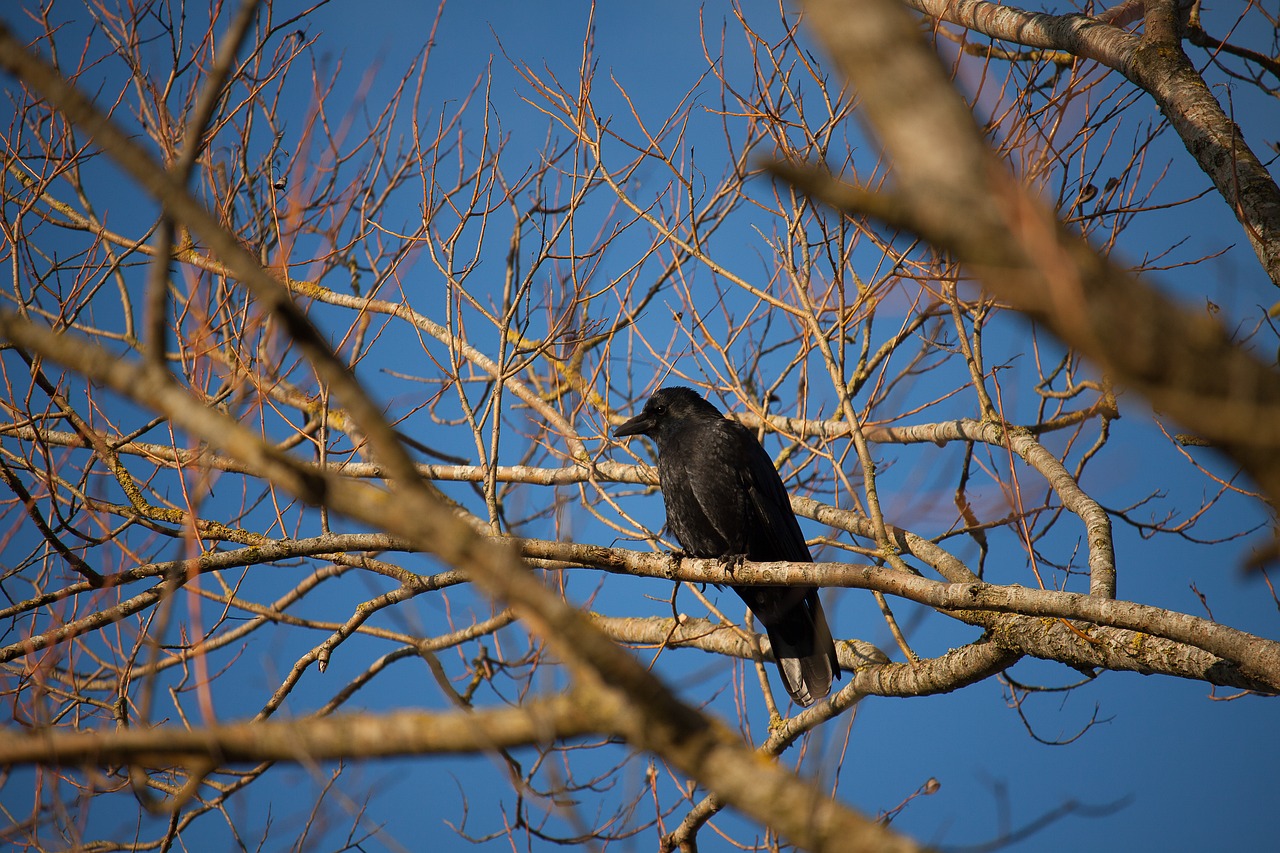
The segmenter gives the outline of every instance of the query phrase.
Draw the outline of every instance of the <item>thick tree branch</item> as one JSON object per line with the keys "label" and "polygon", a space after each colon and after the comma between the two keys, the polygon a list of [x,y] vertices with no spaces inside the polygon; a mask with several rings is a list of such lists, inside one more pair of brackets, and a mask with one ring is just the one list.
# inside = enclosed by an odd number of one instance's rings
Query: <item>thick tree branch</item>
{"label": "thick tree branch", "polygon": [[[999,644],[982,639],[916,663],[891,663],[875,646],[859,641],[837,640],[841,669],[851,674],[852,689],[860,694],[893,697],[911,697],[947,693],[974,684],[1011,666],[1021,655],[1007,644]],[[615,618],[596,615],[595,622],[615,640],[626,644],[656,647],[689,648],[750,660],[754,659],[754,648],[736,631],[708,620],[683,616],[677,621],[666,618]],[[760,643],[766,655],[771,655],[767,636],[760,636]]]}
{"label": "thick tree branch", "polygon": [[[896,189],[908,218],[895,224],[907,227],[968,264],[991,292],[1039,321],[1195,433],[1215,443],[1242,465],[1275,502],[1280,501],[1280,373],[1233,343],[1221,324],[1202,314],[1192,314],[1098,255],[1014,180],[988,150],[964,102],[954,90],[936,55],[925,45],[907,12],[889,0],[811,0],[805,7],[815,31],[858,88],[863,112],[895,162]],[[861,191],[846,199],[842,184],[819,168],[779,163],[776,172],[812,196],[855,215]],[[939,136],[949,140],[946,146],[931,144]]]}
{"label": "thick tree branch", "polygon": [[[614,572],[682,581],[722,584],[800,585],[804,584],[876,590],[955,614],[979,612],[1014,614],[1036,621],[1039,616],[1075,620],[1127,631],[1135,647],[1123,669],[1167,672],[1181,677],[1202,678],[1207,672],[1222,673],[1240,669],[1231,685],[1280,694],[1280,644],[1212,621],[1147,605],[1069,592],[980,583],[942,583],[890,568],[832,563],[745,563],[729,565],[717,560],[683,559],[675,563],[666,556],[604,548],[597,546],[525,541],[523,545],[526,554],[572,560]],[[1162,646],[1152,654],[1141,649],[1145,637],[1167,640],[1215,656],[1213,663],[1205,663],[1202,657]],[[1165,661],[1195,658],[1192,671],[1171,669]],[[1031,648],[1017,647],[1020,652],[1040,656],[1052,644],[1040,643]],[[996,629],[1003,622],[974,618],[979,624]]]}
{"label": "thick tree branch", "polygon": [[159,412],[178,426],[223,452],[255,465],[263,477],[305,499],[401,537],[452,565],[466,568],[474,583],[495,599],[507,602],[528,626],[547,641],[569,668],[580,689],[598,691],[617,732],[638,748],[651,750],[708,788],[721,800],[769,826],[802,847],[817,850],[856,849],[906,851],[919,849],[914,843],[853,812],[778,765],[762,765],[732,732],[681,701],[627,652],[603,636],[575,607],[546,588],[507,544],[488,540],[438,502],[415,480],[401,480],[394,495],[297,460],[263,442],[235,419],[200,405],[155,363],[118,360],[94,345],[42,328],[11,314],[0,314],[0,336]]}
{"label": "thick tree branch", "polygon": [[[934,18],[962,26],[988,37],[1035,48],[1060,51],[1094,61],[1119,72],[1148,93],[1179,135],[1187,149],[1232,210],[1270,280],[1280,287],[1280,187],[1247,143],[1235,122],[1227,115],[1181,47],[1182,31],[1176,20],[1171,25],[1157,26],[1152,19],[1175,19],[1179,13],[1177,0],[1147,0],[1145,33],[1139,37],[1103,21],[1078,14],[1054,15],[1027,11],[982,0],[905,0],[906,4]],[[862,15],[853,4],[842,8],[838,14]]]}
{"label": "thick tree branch", "polygon": [[443,713],[409,712],[339,715],[283,721],[246,722],[187,729],[171,726],[80,732],[45,731],[0,734],[0,764],[60,766],[139,764],[158,766],[256,763],[266,761],[308,762],[434,754],[461,754],[548,743],[608,730],[598,711],[572,692],[514,707]]}

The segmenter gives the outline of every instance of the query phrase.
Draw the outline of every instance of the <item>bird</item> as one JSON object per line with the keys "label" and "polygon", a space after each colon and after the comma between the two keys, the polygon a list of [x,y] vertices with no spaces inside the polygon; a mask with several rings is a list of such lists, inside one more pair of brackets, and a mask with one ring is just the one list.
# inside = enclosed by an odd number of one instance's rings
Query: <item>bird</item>
{"label": "bird", "polygon": [[[667,514],[667,528],[687,556],[733,560],[812,562],[812,558],[775,465],[750,429],[728,417],[691,387],[669,385],[654,392],[638,414],[614,429],[614,437],[647,436],[657,445],[659,485]],[[803,707],[828,696],[833,677],[841,677],[835,645],[815,586],[764,587],[730,585],[766,629],[781,678],[790,697]]]}

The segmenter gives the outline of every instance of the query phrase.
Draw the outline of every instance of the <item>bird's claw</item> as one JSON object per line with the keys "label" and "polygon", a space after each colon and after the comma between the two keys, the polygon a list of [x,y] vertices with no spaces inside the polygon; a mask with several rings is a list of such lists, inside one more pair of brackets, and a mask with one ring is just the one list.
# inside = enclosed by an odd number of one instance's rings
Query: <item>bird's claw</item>
{"label": "bird's claw", "polygon": [[726,574],[731,576],[747,561],[748,557],[746,554],[735,554],[722,557],[722,564]]}

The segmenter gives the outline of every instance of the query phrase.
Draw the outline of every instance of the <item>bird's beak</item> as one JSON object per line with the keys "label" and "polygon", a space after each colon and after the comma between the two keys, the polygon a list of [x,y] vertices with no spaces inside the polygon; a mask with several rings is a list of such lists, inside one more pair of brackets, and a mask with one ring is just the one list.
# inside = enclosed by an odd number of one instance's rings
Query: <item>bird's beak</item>
{"label": "bird's beak", "polygon": [[646,434],[655,426],[653,419],[647,415],[647,413],[642,412],[630,419],[615,429],[613,433],[615,437],[625,437]]}

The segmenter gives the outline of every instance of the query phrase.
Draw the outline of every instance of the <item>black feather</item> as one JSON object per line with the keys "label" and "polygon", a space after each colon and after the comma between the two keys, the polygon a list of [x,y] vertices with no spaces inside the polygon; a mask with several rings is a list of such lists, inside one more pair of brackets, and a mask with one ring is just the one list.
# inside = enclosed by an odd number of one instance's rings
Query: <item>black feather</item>
{"label": "black feather", "polygon": [[[813,561],[775,465],[748,428],[724,417],[716,407],[687,386],[661,388],[647,402],[642,412],[615,430],[615,436],[648,435],[657,445],[659,478],[667,513],[667,527],[688,555],[706,558],[745,557],[752,561]],[[835,646],[815,587],[733,587],[766,629],[787,692],[803,706],[827,696],[833,678],[840,675]]]}

